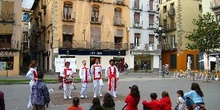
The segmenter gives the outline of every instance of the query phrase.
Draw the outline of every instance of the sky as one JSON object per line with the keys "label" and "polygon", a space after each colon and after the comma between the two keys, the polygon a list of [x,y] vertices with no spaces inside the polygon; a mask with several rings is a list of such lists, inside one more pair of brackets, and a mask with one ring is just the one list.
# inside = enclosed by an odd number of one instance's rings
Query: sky
{"label": "sky", "polygon": [[23,0],[22,5],[23,8],[31,8],[34,1],[35,0]]}

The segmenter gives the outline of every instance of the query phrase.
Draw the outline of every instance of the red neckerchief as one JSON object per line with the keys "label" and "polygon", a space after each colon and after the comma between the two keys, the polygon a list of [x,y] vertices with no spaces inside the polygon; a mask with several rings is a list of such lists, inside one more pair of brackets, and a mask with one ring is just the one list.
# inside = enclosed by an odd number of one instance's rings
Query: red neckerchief
{"label": "red neckerchief", "polygon": [[[114,91],[116,91],[116,85],[117,87],[116,80],[116,70],[115,66],[110,66],[109,69],[109,91],[111,91],[112,85],[112,78],[114,78]],[[114,69],[112,73],[111,67],[115,68]]]}

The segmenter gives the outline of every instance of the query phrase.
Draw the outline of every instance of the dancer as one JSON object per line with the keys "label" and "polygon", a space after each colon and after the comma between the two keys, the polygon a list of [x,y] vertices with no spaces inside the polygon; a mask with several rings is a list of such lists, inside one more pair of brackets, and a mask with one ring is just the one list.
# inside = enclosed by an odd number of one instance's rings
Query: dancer
{"label": "dancer", "polygon": [[82,62],[83,66],[79,69],[79,74],[82,84],[82,88],[80,94],[80,98],[87,98],[87,94],[88,84],[90,82],[91,78],[89,71],[89,68],[86,67],[86,62],[84,59]]}
{"label": "dancer", "polygon": [[94,90],[94,99],[97,95],[97,92],[99,96],[102,97],[102,89],[104,85],[103,86],[102,73],[102,67],[99,63],[99,59],[96,59],[95,62],[96,63],[91,66],[91,72],[93,76],[93,80]]}
{"label": "dancer", "polygon": [[[29,70],[26,75],[26,78],[27,76],[30,80],[29,84],[30,86],[30,95],[32,92],[32,87],[34,83],[35,81],[36,83],[37,77],[37,72],[38,62],[35,60],[34,60],[30,63],[29,68]],[[28,105],[27,103],[27,108],[32,108],[31,99],[31,94],[29,97]]]}
{"label": "dancer", "polygon": [[112,58],[109,62],[110,66],[107,67],[105,71],[105,77],[108,78],[108,89],[110,94],[115,98],[117,97],[116,94],[117,90],[116,92],[117,86],[117,82],[119,79],[119,74],[118,69],[115,65],[115,62]]}
{"label": "dancer", "polygon": [[73,89],[74,89],[73,82],[73,71],[70,67],[69,69],[70,63],[71,62],[65,62],[65,67],[63,71],[63,72],[60,73],[60,76],[63,77],[63,83],[64,93],[64,97],[65,101],[67,98],[72,99],[72,98],[71,94]]}

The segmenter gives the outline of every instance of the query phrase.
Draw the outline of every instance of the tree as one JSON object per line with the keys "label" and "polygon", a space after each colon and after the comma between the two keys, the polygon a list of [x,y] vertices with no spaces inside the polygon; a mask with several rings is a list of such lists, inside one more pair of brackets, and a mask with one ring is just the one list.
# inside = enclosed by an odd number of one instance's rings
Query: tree
{"label": "tree", "polygon": [[186,37],[190,42],[185,44],[188,49],[197,49],[203,52],[209,52],[211,50],[215,50],[213,49],[219,48],[220,44],[220,28],[218,24],[214,19],[214,16],[210,14],[212,13],[208,13],[198,17],[200,18],[197,20],[194,19],[192,23],[198,27],[192,31],[194,32]]}

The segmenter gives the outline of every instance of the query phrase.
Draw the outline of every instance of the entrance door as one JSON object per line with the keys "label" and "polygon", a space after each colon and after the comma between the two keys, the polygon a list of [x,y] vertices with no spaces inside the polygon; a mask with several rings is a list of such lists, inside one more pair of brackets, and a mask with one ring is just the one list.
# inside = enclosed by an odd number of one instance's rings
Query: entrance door
{"label": "entrance door", "polygon": [[100,60],[99,61],[100,63],[101,59],[100,57],[90,57],[90,67],[94,64],[96,59]]}

